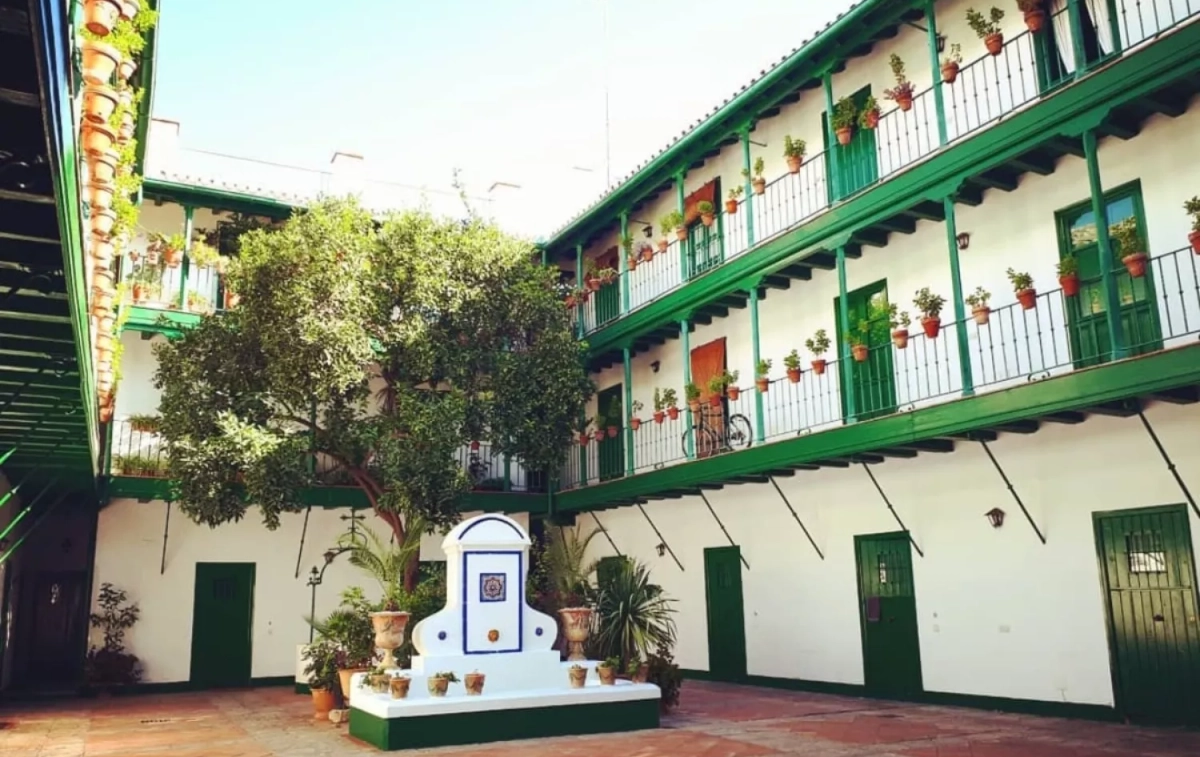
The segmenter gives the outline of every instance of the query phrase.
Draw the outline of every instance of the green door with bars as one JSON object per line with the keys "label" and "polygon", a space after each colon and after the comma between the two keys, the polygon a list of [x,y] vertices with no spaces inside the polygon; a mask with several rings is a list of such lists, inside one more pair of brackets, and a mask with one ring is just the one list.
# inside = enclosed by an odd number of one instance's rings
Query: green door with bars
{"label": "green door with bars", "polygon": [[605,428],[615,427],[619,430],[615,437],[606,434],[597,446],[599,481],[606,481],[622,477],[625,471],[624,456],[624,436],[622,432],[624,423],[623,398],[623,386],[619,384],[598,393],[598,408],[605,421]]}
{"label": "green door with bars", "polygon": [[691,277],[699,276],[720,265],[724,259],[723,230],[723,214],[718,212],[711,227],[705,225],[701,222],[697,222],[688,228],[689,269]]}
{"label": "green door with bars", "polygon": [[[843,146],[835,139],[830,144],[829,113],[822,112],[822,133],[826,156],[828,200],[832,203],[849,196],[877,181],[879,177],[876,130],[860,128],[856,123],[850,145]],[[865,87],[850,97],[855,104],[856,111],[860,113],[871,94],[870,87]],[[832,171],[833,161],[837,162],[837,172]]]}
{"label": "green door with bars", "polygon": [[249,686],[251,677],[253,604],[256,565],[252,563],[196,563],[192,625],[190,682],[203,687]]}
{"label": "green door with bars", "polygon": [[709,667],[710,676],[719,681],[739,681],[745,678],[747,665],[740,548],[736,546],[707,548],[704,551]]}
{"label": "green door with bars", "polygon": [[[848,293],[849,325],[856,338],[863,339],[869,349],[868,361],[859,363],[850,358],[842,367],[844,383],[847,371],[853,384],[858,420],[864,420],[893,412],[897,406],[893,356],[891,345],[887,285],[886,280],[882,280]],[[838,344],[842,344],[847,337],[843,330],[840,317],[840,296],[833,302]],[[843,418],[848,416],[847,395],[844,391],[840,394]]]}
{"label": "green door with bars", "polygon": [[[1074,256],[1078,264],[1080,290],[1077,296],[1065,298],[1071,354],[1075,367],[1082,368],[1111,360],[1111,344],[1107,324],[1107,305],[1101,285],[1102,272],[1096,220],[1089,201],[1058,212],[1059,246],[1060,257]],[[1125,342],[1132,356],[1162,349],[1162,339],[1157,306],[1153,266],[1147,263],[1145,276],[1132,278],[1120,262],[1123,253],[1118,242],[1111,237],[1115,225],[1133,219],[1140,231],[1142,239],[1146,239],[1146,225],[1140,187],[1132,185],[1109,192],[1105,198],[1105,211],[1110,231],[1114,264],[1113,268],[1120,306],[1120,316]]]}
{"label": "green door with bars", "polygon": [[601,285],[595,294],[594,302],[596,322],[597,326],[610,322],[618,318],[620,314],[620,294],[621,280],[619,276],[618,278],[609,283]]}
{"label": "green door with bars", "polygon": [[1200,632],[1194,555],[1190,536],[1187,509],[1181,506],[1094,514],[1095,535],[1108,614],[1108,630],[1114,690],[1118,710],[1133,721],[1200,726]]}
{"label": "green door with bars", "polygon": [[860,610],[865,686],[871,695],[904,697],[919,693],[923,689],[910,541],[907,532],[892,533],[855,537],[858,571]]}

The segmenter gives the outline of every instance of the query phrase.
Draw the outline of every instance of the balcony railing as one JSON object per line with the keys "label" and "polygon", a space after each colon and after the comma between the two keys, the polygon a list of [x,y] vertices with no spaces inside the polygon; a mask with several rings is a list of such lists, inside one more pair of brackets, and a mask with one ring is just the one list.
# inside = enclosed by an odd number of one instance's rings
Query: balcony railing
{"label": "balcony railing", "polygon": [[[583,307],[583,331],[587,334],[655,301],[692,280],[709,273],[723,263],[800,226],[830,209],[834,193],[839,201],[885,181],[941,149],[934,87],[916,93],[911,110],[893,109],[883,114],[876,129],[874,163],[855,172],[853,187],[831,187],[828,152],[807,156],[798,174],[786,173],[767,184],[765,194],[739,200],[737,214],[720,213],[721,246],[716,264],[710,250],[700,266],[690,243],[672,242],[669,250],[625,273],[613,285],[618,310],[597,310],[594,295]],[[1075,77],[1074,50],[1059,54],[1046,38],[1026,31],[1006,41],[998,57],[985,53],[962,67],[954,83],[938,83],[943,95],[947,147],[1052,93]],[[1116,0],[1117,17],[1092,22],[1101,48],[1100,60],[1088,62],[1091,68],[1176,27],[1200,13],[1200,0]],[[1045,22],[1055,27],[1062,51],[1072,47],[1065,10]],[[747,203],[753,204],[754,240],[751,245],[745,222]],[[621,305],[620,288],[629,289],[628,310]]]}
{"label": "balcony railing", "polygon": [[173,267],[165,266],[160,259],[142,254],[135,259],[131,256],[123,257],[121,268],[121,279],[128,291],[129,302],[136,306],[162,310],[172,310],[202,314],[224,309],[224,291],[221,285],[221,278],[213,267],[199,267],[189,262]]}
{"label": "balcony railing", "polygon": [[[774,377],[762,395],[762,442],[758,441],[756,388],[744,386],[735,398],[725,395],[716,406],[703,404],[698,417],[682,407],[677,420],[643,422],[632,435],[632,459],[619,474],[645,471],[830,429],[849,423],[938,404],[964,395],[957,322],[947,318],[932,338],[916,323],[902,349],[892,341],[887,323],[873,324],[864,360],[830,358],[820,373],[805,364],[797,381]],[[995,391],[1056,376],[1108,361],[1111,353],[1102,284],[1097,277],[1080,279],[1078,293],[1069,296],[1060,288],[1039,292],[1032,308],[1015,302],[989,310],[986,317],[969,314],[963,325],[975,393]],[[1144,276],[1135,278],[1123,265],[1112,272],[1120,309],[1124,343],[1129,356],[1195,343],[1200,331],[1200,257],[1189,247],[1150,258]],[[588,445],[571,453],[562,475],[562,488],[571,489],[607,481],[596,442],[590,438]],[[853,387],[855,416],[848,417],[847,377]],[[624,431],[610,442],[626,447]]]}

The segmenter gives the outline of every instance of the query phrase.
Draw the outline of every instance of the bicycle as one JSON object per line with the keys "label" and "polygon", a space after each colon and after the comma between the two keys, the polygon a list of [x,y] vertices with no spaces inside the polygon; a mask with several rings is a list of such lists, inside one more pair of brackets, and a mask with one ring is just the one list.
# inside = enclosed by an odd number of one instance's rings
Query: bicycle
{"label": "bicycle", "polygon": [[[682,435],[681,442],[685,458],[688,453],[689,433],[695,441],[694,449],[697,457],[707,457],[712,455],[751,447],[753,440],[752,425],[750,419],[742,413],[729,414],[725,400],[722,400],[721,405],[715,408],[710,404],[703,405],[697,414],[697,421]],[[719,428],[714,425],[712,420],[719,417],[723,422]]]}

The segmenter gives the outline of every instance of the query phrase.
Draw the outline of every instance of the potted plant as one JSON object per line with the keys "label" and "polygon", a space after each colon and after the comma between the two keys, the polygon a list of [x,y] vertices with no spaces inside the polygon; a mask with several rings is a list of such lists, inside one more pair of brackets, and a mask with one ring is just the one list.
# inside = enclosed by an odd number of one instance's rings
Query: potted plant
{"label": "potted plant", "polygon": [[877,128],[880,120],[881,114],[877,101],[873,96],[869,95],[864,102],[862,110],[858,117],[858,125],[865,130],[873,130]]}
{"label": "potted plant", "polygon": [[1078,272],[1078,261],[1073,253],[1068,253],[1060,259],[1057,265],[1058,280],[1062,289],[1064,296],[1071,297],[1078,295],[1080,287]]}
{"label": "potted plant", "polygon": [[806,142],[802,139],[794,139],[789,135],[785,135],[784,140],[784,156],[790,173],[797,174],[800,169],[806,154]]}
{"label": "potted plant", "polygon": [[[105,183],[115,183],[117,179],[117,171],[120,154],[114,149],[110,148],[99,153],[88,153],[89,175],[91,179]],[[113,221],[115,221],[115,211],[107,209],[100,212],[110,214]],[[111,221],[109,227],[111,230]]]}
{"label": "potted plant", "polygon": [[115,90],[105,85],[88,85],[84,87],[82,107],[82,115],[91,123],[107,123],[117,108],[118,102],[118,96]]}
{"label": "potted plant", "polygon": [[601,685],[611,686],[615,685],[617,673],[621,666],[619,656],[611,656],[596,665],[596,671]]}
{"label": "potted plant", "polygon": [[364,676],[364,682],[374,693],[379,694],[387,693],[390,690],[388,670],[381,665],[377,666]]}
{"label": "potted plant", "polygon": [[118,0],[85,0],[83,22],[86,29],[93,34],[103,37],[108,35],[121,17],[122,6]]}
{"label": "potted plant", "polygon": [[760,196],[765,194],[766,181],[763,175],[765,166],[763,157],[759,156],[753,161],[753,175],[748,169],[743,169],[742,176],[750,180],[754,194]]}
{"label": "potted plant", "polygon": [[952,43],[949,48],[949,52],[946,56],[942,58],[941,66],[941,70],[943,81],[947,84],[951,84],[956,80],[960,70],[962,62],[961,47],[960,43]]}
{"label": "potted plant", "polygon": [[392,677],[389,682],[389,691],[392,699],[407,699],[411,684],[411,679],[407,673],[401,672],[400,674]]}
{"label": "potted plant", "polygon": [[665,418],[666,405],[663,398],[663,393],[660,388],[656,388],[653,397],[653,404],[654,410],[653,419],[656,424],[662,424]]}
{"label": "potted plant", "polygon": [[[687,237],[687,229],[684,223],[684,218],[681,212],[675,210],[664,215],[660,221],[660,227],[665,238],[673,229],[676,236],[679,241],[686,241]],[[665,249],[666,245],[660,245],[661,249]]]}
{"label": "potted plant", "polygon": [[486,676],[476,670],[465,675],[464,685],[467,695],[478,696],[482,694]]}
{"label": "potted plant", "polygon": [[731,372],[725,371],[725,393],[731,401],[736,401],[740,395],[740,389],[736,384],[739,378],[739,371],[736,370]]}
{"label": "potted plant", "polygon": [[793,349],[783,360],[786,370],[787,379],[792,383],[799,383],[801,376],[801,361],[797,350]]}
{"label": "potted plant", "polygon": [[132,431],[140,433],[157,433],[160,419],[157,415],[140,414],[130,415],[128,422]]}
{"label": "potted plant", "polygon": [[167,267],[176,268],[181,265],[186,245],[186,238],[181,234],[175,234],[169,237],[157,233],[153,238],[152,244],[161,255],[163,262]]}
{"label": "potted plant", "polygon": [[440,698],[446,696],[449,683],[458,683],[459,680],[453,671],[444,671],[435,673],[427,681],[428,690],[431,696]]}
{"label": "potted plant", "polygon": [[715,209],[713,203],[708,201],[700,201],[697,206],[697,211],[699,212],[701,220],[704,226],[711,228],[715,222]]}
{"label": "potted plant", "polygon": [[854,101],[849,97],[841,97],[835,106],[831,121],[831,125],[836,135],[838,143],[843,146],[848,146],[852,141],[854,127],[858,114]]}
{"label": "potted plant", "polygon": [[631,416],[629,420],[630,426],[634,432],[640,428],[641,420],[638,414],[644,409],[644,405],[641,401],[634,400],[631,406]]}
{"label": "potted plant", "polygon": [[677,395],[676,391],[672,388],[663,389],[662,399],[668,416],[671,420],[677,420],[679,413]]}
{"label": "potted plant", "polygon": [[733,375],[726,370],[713,376],[709,381],[707,387],[710,393],[709,400],[710,406],[716,408],[720,407],[726,387],[730,385]]}
{"label": "potted plant", "polygon": [[769,373],[772,366],[772,360],[763,358],[756,363],[755,380],[756,389],[761,393],[766,393],[769,389],[770,384]]}
{"label": "potted plant", "polygon": [[305,618],[321,638],[334,644],[338,648],[337,661],[339,683],[343,693],[348,694],[351,689],[351,679],[357,673],[367,673],[375,666],[374,634],[368,613],[373,609],[373,604],[366,600],[361,589],[352,588],[343,591],[341,604],[324,619]]}
{"label": "potted plant", "polygon": [[813,337],[806,340],[806,347],[814,357],[811,363],[812,372],[816,375],[821,375],[825,372],[827,361],[822,357],[828,350],[831,345],[831,342],[825,329],[818,329],[815,333]]}
{"label": "potted plant", "polygon": [[729,215],[733,215],[737,213],[739,206],[739,198],[743,195],[744,189],[740,184],[729,190],[725,203],[725,212]]}
{"label": "potted plant", "polygon": [[85,38],[80,47],[82,76],[87,84],[96,85],[104,85],[108,84],[122,59],[121,53],[113,46],[97,40]]}
{"label": "potted plant", "polygon": [[985,325],[989,322],[990,316],[990,308],[989,303],[991,295],[988,291],[981,286],[977,286],[976,290],[965,298],[965,302],[971,309],[972,314],[977,324],[981,325]]}
{"label": "potted plant", "polygon": [[188,291],[186,299],[186,311],[199,314],[212,314],[212,306],[207,296],[195,291]]}
{"label": "potted plant", "polygon": [[1137,225],[1136,217],[1131,217],[1112,226],[1112,238],[1117,243],[1122,262],[1132,278],[1143,278],[1146,272],[1147,256],[1144,243]]}
{"label": "potted plant", "polygon": [[114,195],[114,186],[113,182],[104,182],[94,178],[87,183],[88,199],[90,207],[94,210],[102,210],[111,209]]}
{"label": "potted plant", "polygon": [[116,143],[117,133],[105,123],[97,123],[85,122],[82,131],[83,146],[86,153],[91,156],[96,156],[104,154],[113,148]]}
{"label": "potted plant", "polygon": [[1185,212],[1189,214],[1192,218],[1192,229],[1188,236],[1189,243],[1196,254],[1200,254],[1200,196],[1196,196],[1191,199],[1186,201],[1184,205]]}
{"label": "potted plant", "polygon": [[1033,282],[1032,278],[1028,273],[1015,271],[1011,266],[1005,273],[1011,283],[1017,298],[1024,310],[1033,309],[1036,305],[1037,292],[1033,287]]}
{"label": "potted plant", "polygon": [[870,329],[869,323],[865,320],[861,320],[856,327],[850,330],[846,337],[847,342],[850,344],[852,357],[857,362],[866,362],[870,355],[868,340]]}
{"label": "potted plant", "polygon": [[1004,16],[1004,11],[996,7],[991,7],[988,18],[973,8],[968,10],[966,14],[968,26],[984,41],[988,53],[997,57],[1003,50],[1003,36],[999,25]]}
{"label": "potted plant", "polygon": [[124,641],[126,632],[139,621],[140,611],[138,603],[127,603],[127,593],[106,582],[101,585],[97,601],[98,612],[91,613],[88,617],[90,627],[102,632],[103,642],[101,647],[91,646],[86,654],[84,664],[84,676],[88,686],[106,692],[111,688],[130,686],[138,683],[142,677],[141,663],[138,657],[126,651]]}
{"label": "potted plant", "polygon": [[619,422],[622,415],[620,405],[620,401],[615,397],[613,397],[604,413],[606,433],[609,438],[615,438],[619,432]]}
{"label": "potted plant", "polygon": [[896,82],[896,87],[885,90],[884,94],[885,98],[896,102],[901,111],[908,112],[913,106],[913,84],[907,80],[905,73],[905,63],[899,55],[892,53],[889,59],[889,65]]}
{"label": "potted plant", "polygon": [[891,332],[892,342],[897,349],[906,349],[910,337],[909,328],[911,324],[911,319],[907,311],[898,311],[897,303],[889,303],[887,307],[887,315]]}
{"label": "potted plant", "polygon": [[121,10],[121,19],[128,21],[133,21],[138,14],[141,8],[141,0],[120,0]]}
{"label": "potted plant", "polygon": [[594,429],[592,435],[594,440],[598,443],[605,439],[607,427],[607,420],[602,411],[598,411],[592,421]]}
{"label": "potted plant", "polygon": [[585,686],[587,674],[587,668],[576,663],[568,669],[570,688],[582,688]]}
{"label": "potted plant", "polygon": [[188,256],[192,264],[200,268],[215,268],[220,258],[220,254],[217,250],[202,239],[195,239],[192,243],[188,252]]}
{"label": "potted plant", "polygon": [[586,447],[590,438],[590,434],[588,430],[588,424],[585,422],[579,432],[579,443],[581,447]]}
{"label": "potted plant", "polygon": [[648,263],[652,262],[654,254],[654,246],[645,240],[639,240],[635,246],[635,252],[642,263]]}
{"label": "potted plant", "polygon": [[685,396],[689,410],[693,413],[698,413],[700,409],[700,389],[694,382],[688,382],[685,386]]}
{"label": "potted plant", "polygon": [[933,293],[926,287],[918,291],[914,299],[914,305],[922,314],[921,321],[922,327],[927,337],[931,339],[937,338],[940,331],[940,312],[946,302],[942,296]]}
{"label": "potted plant", "polygon": [[1017,0],[1018,9],[1023,12],[1025,24],[1030,32],[1037,33],[1043,28],[1047,15],[1044,5],[1044,0]]}
{"label": "potted plant", "polygon": [[631,656],[626,666],[625,677],[629,678],[633,683],[645,683],[647,679],[649,665],[645,662],[643,662],[636,654]]}

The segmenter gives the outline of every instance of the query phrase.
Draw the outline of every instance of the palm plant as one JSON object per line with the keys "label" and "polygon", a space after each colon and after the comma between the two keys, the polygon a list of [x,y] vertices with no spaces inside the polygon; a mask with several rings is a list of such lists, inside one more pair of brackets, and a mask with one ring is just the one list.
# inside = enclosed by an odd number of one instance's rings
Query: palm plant
{"label": "palm plant", "polygon": [[597,642],[601,649],[621,657],[621,669],[633,658],[645,659],[660,646],[672,647],[676,637],[673,600],[664,595],[662,587],[650,582],[649,570],[645,564],[631,560],[623,560],[620,569],[608,575],[599,590],[599,608],[600,621]]}
{"label": "palm plant", "polygon": [[362,526],[352,532],[344,534],[339,539],[339,546],[348,549],[348,559],[351,564],[372,576],[378,583],[383,593],[381,609],[388,611],[402,610],[401,601],[406,595],[404,591],[404,576],[406,567],[419,550],[421,536],[424,531],[424,523],[411,515],[406,526],[406,537],[403,543],[396,545],[385,541],[368,527]]}
{"label": "palm plant", "polygon": [[559,597],[562,607],[577,606],[586,600],[589,593],[589,577],[596,571],[597,561],[587,559],[587,548],[599,530],[592,531],[585,537],[580,535],[579,529],[568,530],[560,528],[555,532],[551,531],[544,555],[552,587]]}

